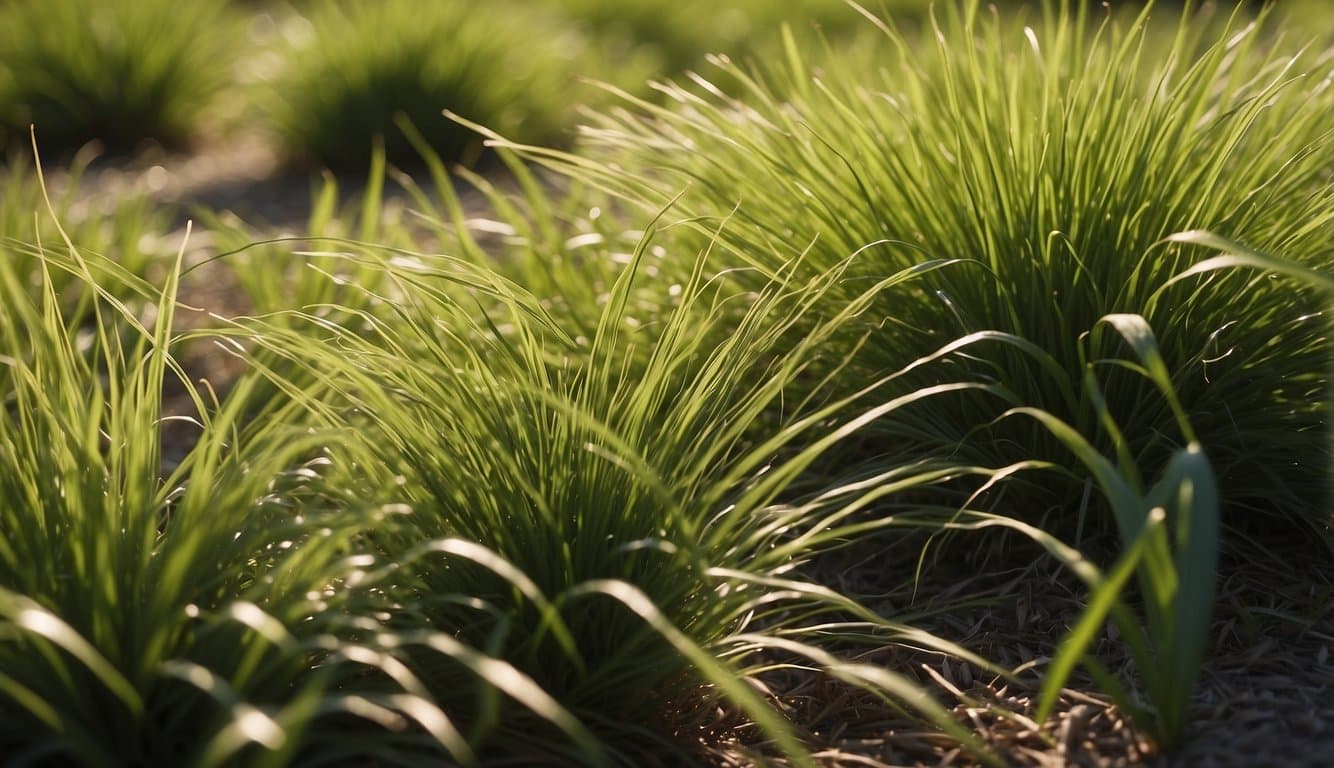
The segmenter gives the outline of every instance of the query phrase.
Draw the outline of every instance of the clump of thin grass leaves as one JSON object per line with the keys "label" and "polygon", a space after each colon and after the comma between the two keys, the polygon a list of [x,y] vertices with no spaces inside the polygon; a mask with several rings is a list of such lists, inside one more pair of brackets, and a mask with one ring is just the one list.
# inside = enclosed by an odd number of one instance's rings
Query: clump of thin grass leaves
{"label": "clump of thin grass leaves", "polygon": [[[743,711],[759,728],[771,751],[807,765],[810,759],[793,729],[745,680],[776,664],[797,663],[871,690],[930,721],[989,762],[985,749],[924,692],[891,670],[843,661],[825,647],[830,643],[909,644],[990,664],[948,642],[874,614],[795,572],[813,554],[887,522],[859,518],[864,494],[882,495],[976,474],[975,468],[942,462],[899,467],[866,484],[834,488],[804,483],[804,473],[818,456],[878,418],[966,383],[924,390],[850,417],[848,398],[785,399],[794,379],[809,375],[823,345],[892,285],[919,277],[919,267],[895,274],[834,311],[822,310],[842,275],[837,271],[799,282],[799,263],[753,292],[741,294],[704,275],[702,257],[669,306],[636,300],[655,234],[649,230],[601,301],[598,322],[588,337],[573,336],[542,301],[482,262],[335,241],[309,258],[340,258],[383,271],[372,294],[240,322],[235,332],[279,384],[294,377],[321,383],[286,391],[325,426],[356,436],[362,447],[344,466],[402,512],[368,535],[376,554],[393,569],[381,584],[396,608],[390,623],[406,645],[422,631],[447,636],[509,662],[548,699],[506,703],[494,694],[481,709],[441,703],[482,754],[523,761],[635,765],[682,759],[712,737],[691,730],[720,698]],[[437,696],[470,695],[466,666],[424,648],[407,665]],[[789,343],[797,326],[807,331],[800,343]],[[355,285],[342,285],[347,294],[372,293]]]}
{"label": "clump of thin grass leaves", "polygon": [[292,159],[356,173],[367,167],[375,140],[382,140],[391,163],[407,164],[416,159],[416,151],[392,122],[399,113],[423,131],[426,140],[439,154],[456,161],[480,146],[471,132],[438,118],[445,107],[537,142],[555,139],[568,124],[568,95],[585,49],[581,37],[555,16],[535,7],[508,3],[476,3],[457,0],[423,3],[412,0],[341,0],[313,5],[309,13],[310,34],[286,52],[285,70],[276,76],[267,105],[282,144]]}
{"label": "clump of thin grass leaves", "polygon": [[[253,416],[245,382],[220,407],[192,387],[170,353],[180,258],[159,292],[108,258],[76,249],[62,229],[58,246],[27,246],[45,278],[36,287],[6,259],[0,261],[0,535],[0,752],[15,764],[276,765],[367,760],[386,765],[447,754],[467,763],[473,753],[423,687],[392,657],[398,639],[384,640],[370,569],[379,564],[356,550],[356,536],[383,514],[353,493],[321,482],[337,452],[337,436],[316,433],[274,407]],[[165,471],[160,440],[163,388],[176,379],[195,401],[198,440],[179,467]],[[92,293],[85,321],[70,324],[50,275],[65,271]],[[517,685],[504,662],[481,659],[477,675],[508,691]]]}
{"label": "clump of thin grass leaves", "polygon": [[[511,152],[500,148],[495,153],[502,167],[483,175],[461,167],[448,171],[442,159],[404,122],[404,133],[413,141],[429,174],[430,188],[423,188],[409,175],[396,171],[393,179],[411,200],[418,239],[430,239],[446,252],[457,253],[471,264],[484,265],[530,294],[583,349],[599,327],[612,288],[625,268],[634,261],[640,277],[633,282],[627,301],[641,318],[657,318],[679,303],[686,276],[664,266],[676,267],[663,243],[653,242],[641,253],[637,247],[643,237],[642,220],[627,215],[625,202],[579,181],[537,171]],[[371,210],[368,200],[363,200],[363,212]],[[460,190],[472,199],[466,206]]]}
{"label": "clump of thin grass leaves", "polygon": [[[595,188],[534,170],[506,149],[495,152],[500,164],[485,175],[457,165],[451,170],[409,121],[396,121],[418,152],[428,183],[388,164],[382,147],[373,151],[364,186],[344,200],[336,177],[326,172],[314,196],[303,236],[279,236],[227,214],[206,219],[220,252],[208,260],[229,268],[253,311],[277,319],[279,312],[298,306],[330,313],[372,309],[379,291],[386,288],[386,273],[373,260],[351,259],[293,247],[294,243],[370,243],[411,256],[425,248],[458,255],[464,262],[484,268],[527,293],[584,349],[597,329],[613,284],[634,256],[643,232],[625,215],[625,203]],[[680,301],[681,276],[661,268],[671,261],[664,246],[655,242],[639,258],[640,279],[634,282],[632,302],[640,316],[655,317]],[[346,291],[348,284],[362,287],[361,291]],[[398,194],[389,193],[391,182]]]}
{"label": "clump of thin grass leaves", "polygon": [[14,0],[0,6],[0,147],[25,147],[30,123],[36,125],[48,152],[68,153],[95,139],[114,152],[130,152],[149,140],[174,147],[190,139],[202,110],[228,80],[233,24],[226,0],[179,3],[169,0]]}
{"label": "clump of thin grass leaves", "polygon": [[[962,374],[995,383],[1006,395],[968,393],[937,399],[876,426],[883,437],[864,446],[870,456],[935,451],[994,466],[1025,458],[1046,459],[1063,468],[1008,491],[1010,512],[1075,536],[1109,529],[1111,516],[1088,513],[1087,475],[1061,444],[1032,421],[995,418],[1009,406],[1039,407],[1070,424],[1106,453],[1118,438],[1140,472],[1151,475],[1188,442],[1148,380],[1116,364],[1105,368],[1100,401],[1081,385],[1085,361],[1118,356],[1119,336],[1087,334],[1109,313],[1138,313],[1153,327],[1172,384],[1217,474],[1230,522],[1257,534],[1294,526],[1334,546],[1328,491],[1329,304],[1315,287],[1282,279],[1269,268],[1210,271],[1172,280],[1212,253],[1198,238],[1171,236],[1201,230],[1318,273],[1334,268],[1329,242],[1334,213],[1334,144],[1323,116],[1332,106],[1329,50],[1300,50],[1239,10],[1220,18],[1147,6],[1134,16],[1109,16],[1092,4],[1052,1],[1026,25],[971,2],[939,9],[933,33],[920,40],[875,17],[879,42],[858,52],[827,50],[818,57],[789,44],[786,57],[755,74],[721,62],[723,78],[744,83],[734,95],[663,84],[668,106],[636,100],[592,120],[581,157],[534,150],[534,155],[654,207],[688,187],[676,205],[683,215],[705,218],[737,209],[720,237],[718,270],[744,263],[772,275],[796,252],[815,273],[859,251],[850,273],[872,279],[926,259],[958,260],[903,291],[886,292],[860,331],[843,337],[855,383],[954,343],[956,352],[902,380],[905,392]],[[1104,407],[1122,427],[1118,437],[1100,427]],[[857,290],[850,280],[830,296]]]}

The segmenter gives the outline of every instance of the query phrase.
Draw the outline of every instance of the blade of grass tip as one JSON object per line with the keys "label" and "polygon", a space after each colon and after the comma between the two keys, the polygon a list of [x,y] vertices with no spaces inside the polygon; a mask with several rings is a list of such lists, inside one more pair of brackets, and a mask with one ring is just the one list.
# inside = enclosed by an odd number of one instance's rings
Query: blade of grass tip
{"label": "blade of grass tip", "polygon": [[467,229],[454,185],[439,155],[422,136],[405,113],[399,112],[393,118],[395,124],[426,166],[429,178],[441,203],[433,202],[423,188],[409,175],[400,171],[395,177],[396,182],[409,193],[423,218],[431,224],[440,243],[446,243],[455,240],[468,258],[481,263],[485,260],[484,254]]}
{"label": "blade of grass tip", "polygon": [[[471,745],[446,713],[432,702],[428,693],[392,693],[375,695],[373,700],[364,695],[325,696],[321,686],[307,685],[300,694],[305,700],[298,699],[284,708],[275,719],[295,738],[289,738],[283,752],[271,752],[261,764],[278,768],[292,764],[293,760],[286,753],[302,746],[290,722],[299,724],[321,714],[346,714],[378,725],[388,731],[402,730],[404,718],[414,721],[449,752],[450,756],[461,765],[470,766],[478,764],[477,757]],[[358,662],[387,673],[394,666],[403,667],[402,662],[386,654],[372,651],[378,659],[362,659]],[[421,686],[413,679],[414,687]]]}
{"label": "blade of grass tip", "polygon": [[1165,514],[1161,508],[1156,508],[1149,513],[1142,529],[1106,578],[1092,593],[1088,606],[1062,643],[1046,671],[1041,689],[1036,720],[1043,723],[1050,716],[1062,690],[1074,669],[1086,655],[1098,632],[1117,603],[1127,582],[1137,569],[1152,531],[1164,524]]}
{"label": "blade of grass tip", "polygon": [[1164,707],[1170,707],[1171,697],[1168,693],[1171,686],[1171,678],[1163,673],[1163,665],[1172,663],[1162,661],[1160,655],[1167,652],[1174,634],[1175,619],[1174,610],[1178,594],[1178,575],[1174,566],[1170,532],[1166,523],[1168,516],[1168,507],[1146,501],[1146,508],[1164,510],[1164,524],[1153,528],[1145,545],[1138,579],[1144,606],[1141,614],[1153,655],[1144,657],[1136,657],[1150,692],[1150,700]]}
{"label": "blade of grass tip", "polygon": [[1163,241],[1196,245],[1224,252],[1224,255],[1207,259],[1192,266],[1169,280],[1150,298],[1152,302],[1170,286],[1187,278],[1212,271],[1242,267],[1271,271],[1296,278],[1329,294],[1334,294],[1334,276],[1305,267],[1300,264],[1266,254],[1201,229],[1171,235]]}
{"label": "blade of grass tip", "polygon": [[312,205],[307,227],[309,235],[318,237],[330,233],[329,226],[335,215],[338,197],[338,184],[335,176],[329,170],[323,170],[321,176],[321,182]]}
{"label": "blade of grass tip", "polygon": [[373,145],[366,189],[363,191],[361,215],[358,230],[358,238],[364,242],[373,242],[377,239],[383,198],[383,190],[386,165],[386,158],[383,138],[377,135]]}
{"label": "blade of grass tip", "polygon": [[[680,197],[679,193],[675,198],[657,213],[644,229],[644,233],[634,247],[631,259],[618,276],[610,291],[610,296],[600,317],[588,355],[591,360],[599,360],[606,356],[603,349],[617,349],[623,319],[630,300],[635,279],[641,272],[641,265],[650,248],[652,237],[661,220]],[[613,366],[603,364],[601,371],[604,387],[609,380]]]}
{"label": "blade of grass tip", "polygon": [[444,163],[439,155],[411,120],[406,113],[400,111],[394,115],[393,122],[426,165],[432,182],[436,185],[438,194],[443,195],[447,194],[446,189],[452,193],[453,187]]}
{"label": "blade of grass tip", "polygon": [[[180,372],[169,353],[173,328],[180,274],[193,224],[187,220],[185,231],[171,267],[167,270],[166,281],[155,298],[157,309],[155,326],[144,364],[133,371],[130,386],[136,391],[131,418],[136,420],[122,428],[129,434],[142,433],[144,439],[134,441],[135,451],[115,451],[112,461],[123,460],[130,465],[121,471],[132,477],[154,477],[161,467],[161,440],[155,438],[160,424],[162,392],[168,371]],[[132,483],[124,489],[125,496],[118,502],[130,509],[152,508],[157,490],[152,484]],[[157,531],[152,525],[141,528],[141,546],[144,552],[152,552]],[[193,390],[188,377],[180,377],[186,392]],[[191,396],[196,405],[200,404],[197,396]]]}
{"label": "blade of grass tip", "polygon": [[446,748],[452,757],[464,766],[472,766],[478,763],[477,756],[465,737],[441,709],[423,697],[405,694],[396,694],[386,697],[386,701],[393,709],[417,723]]}
{"label": "blade of grass tip", "polygon": [[803,101],[810,101],[810,82],[802,53],[788,22],[784,22],[781,26],[781,40],[788,67],[791,73],[791,82],[795,87],[797,96]]}
{"label": "blade of grass tip", "polygon": [[549,244],[560,242],[561,238],[555,224],[556,220],[549,194],[532,170],[514,150],[504,147],[495,147],[493,150],[509,171],[513,179],[518,183],[522,198],[532,211],[530,218],[541,234],[542,242]]}
{"label": "blade of grass tip", "polygon": [[251,743],[258,744],[268,749],[280,749],[286,742],[286,735],[279,724],[265,713],[252,705],[241,703],[231,710],[231,720],[209,741],[197,763],[202,768],[218,768],[229,763],[243,749]]}
{"label": "blade of grass tip", "polygon": [[731,584],[753,584],[762,586],[773,592],[785,592],[808,601],[836,608],[861,620],[867,624],[890,632],[897,640],[950,655],[968,662],[982,669],[1005,676],[1004,670],[962,646],[917,628],[888,620],[855,600],[833,589],[808,582],[759,575],[738,570],[715,567],[708,569],[707,574],[712,578],[726,581]]}
{"label": "blade of grass tip", "polygon": [[1120,313],[1105,315],[1098,323],[1110,325],[1128,342],[1147,370],[1151,380],[1169,403],[1182,433],[1187,442],[1194,442],[1196,438],[1188,416],[1178,397],[1171,379],[1171,374],[1157,344],[1155,334],[1145,318],[1137,314]]}
{"label": "blade of grass tip", "polygon": [[184,682],[205,694],[232,716],[227,725],[214,736],[204,750],[199,765],[205,768],[222,765],[248,744],[255,743],[270,749],[279,749],[286,741],[286,734],[276,721],[243,700],[228,682],[200,664],[182,660],[172,660],[163,664],[160,669],[163,676]]}
{"label": "blade of grass tip", "polygon": [[[366,695],[347,694],[343,695],[323,697],[320,701],[315,715],[347,715],[373,724],[387,731],[401,730],[408,715],[399,708],[402,703],[399,699],[403,694],[395,694],[370,698]],[[281,768],[293,764],[292,760],[277,759],[263,765]],[[381,764],[365,753],[359,752],[357,756],[364,764],[377,765]],[[473,754],[471,748],[467,746],[465,754]],[[467,762],[461,757],[454,755],[462,764]],[[344,763],[334,760],[333,765],[340,765]],[[384,764],[396,764],[387,759]],[[449,749],[448,745],[441,741],[442,745]],[[365,748],[371,745],[361,745]]]}
{"label": "blade of grass tip", "polygon": [[168,352],[172,334],[180,276],[183,265],[186,248],[192,233],[193,221],[187,221],[184,234],[172,265],[167,272],[166,281],[158,296],[157,320],[152,337],[154,348],[151,353],[150,382],[162,382],[166,372]]}
{"label": "blade of grass tip", "polygon": [[[236,622],[254,631],[255,635],[288,654],[295,654],[299,651],[297,640],[280,620],[267,613],[253,602],[238,601],[229,605],[222,614],[223,619]],[[256,673],[268,650],[265,643],[257,642],[249,642],[246,647],[242,657],[231,677],[232,683],[242,687]]]}
{"label": "blade of grass tip", "polygon": [[[86,285],[92,288],[94,292],[116,310],[118,318],[125,320],[143,337],[152,336],[139,322],[136,314],[125,305],[120,298],[103,287],[63,226],[56,208],[51,200],[37,146],[34,127],[30,126],[31,144],[34,155],[33,160],[39,188],[48,214],[68,252],[69,257],[77,268],[70,271],[80,277]],[[92,305],[99,342],[107,349],[105,324],[101,322],[101,308],[99,303],[94,301]]]}
{"label": "blade of grass tip", "polygon": [[1160,484],[1151,492],[1150,503],[1165,505],[1171,515],[1174,538],[1177,585],[1171,606],[1171,638],[1162,638],[1169,646],[1161,650],[1170,662],[1167,672],[1165,700],[1158,702],[1163,735],[1168,747],[1179,737],[1201,662],[1208,644],[1217,573],[1219,529],[1219,498],[1212,466],[1197,443],[1175,454]]}
{"label": "blade of grass tip", "polygon": [[473,121],[449,109],[444,109],[442,113],[444,117],[454,122],[473,131],[482,136],[486,139],[488,144],[491,142],[499,142],[506,146],[510,146],[512,143],[505,139],[502,135],[490,128],[484,125]]}
{"label": "blade of grass tip", "polygon": [[61,723],[61,717],[49,703],[33,690],[3,672],[0,672],[0,694],[14,702],[21,708],[52,731],[59,730]]}
{"label": "blade of grass tip", "polygon": [[1122,478],[1133,488],[1143,488],[1143,480],[1138,464],[1131,450],[1130,442],[1124,438],[1121,429],[1104,397],[1091,365],[1085,364],[1083,379],[1084,390],[1116,455]]}
{"label": "blade of grass tip", "polygon": [[791,761],[802,768],[815,768],[815,764],[808,751],[796,737],[789,723],[752,688],[743,681],[729,668],[681,632],[642,591],[630,584],[620,581],[602,579],[585,582],[568,590],[565,596],[569,598],[584,596],[603,596],[616,600],[637,615],[700,672],[703,677],[742,709],[766,735],[770,737]]}

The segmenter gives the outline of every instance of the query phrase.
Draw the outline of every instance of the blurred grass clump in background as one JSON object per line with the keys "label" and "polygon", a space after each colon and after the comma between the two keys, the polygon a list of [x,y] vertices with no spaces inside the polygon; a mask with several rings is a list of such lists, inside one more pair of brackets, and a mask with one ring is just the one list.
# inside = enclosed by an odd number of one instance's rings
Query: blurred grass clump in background
{"label": "blurred grass clump in background", "polygon": [[126,153],[152,142],[177,147],[191,139],[205,107],[230,77],[230,60],[235,51],[230,4],[222,0],[13,0],[0,5],[0,146],[21,149],[28,145],[28,126],[35,123],[42,149],[52,156],[73,151],[87,142],[99,140],[109,152]]}
{"label": "blurred grass clump in background", "polygon": [[285,55],[285,70],[276,75],[268,108],[284,150],[294,159],[339,170],[365,171],[375,141],[383,140],[389,162],[413,165],[419,156],[393,120],[402,113],[437,153],[455,161],[480,144],[472,131],[442,117],[443,109],[533,141],[548,141],[558,136],[570,118],[572,78],[579,68],[573,62],[585,49],[578,35],[553,15],[507,3],[476,3],[458,0],[424,3],[411,0],[345,0],[302,6],[310,27]]}
{"label": "blurred grass clump in background", "polygon": [[[725,53],[746,60],[779,52],[780,30],[789,23],[805,41],[823,34],[838,40],[868,29],[861,15],[841,0],[804,0],[798,4],[732,0],[721,5],[699,1],[614,3],[603,0],[508,0],[492,3],[337,0],[295,5],[298,23],[284,22],[290,34],[280,73],[271,75],[265,107],[288,156],[293,160],[343,171],[364,171],[374,141],[383,140],[390,163],[415,166],[419,156],[394,122],[400,113],[421,132],[431,148],[450,162],[469,156],[481,145],[473,131],[440,117],[443,110],[525,141],[564,143],[578,105],[595,105],[607,99],[591,82],[605,82],[636,93],[648,93],[648,79],[677,77],[706,65],[706,54]],[[916,0],[904,0],[890,6],[920,20],[926,6]]]}

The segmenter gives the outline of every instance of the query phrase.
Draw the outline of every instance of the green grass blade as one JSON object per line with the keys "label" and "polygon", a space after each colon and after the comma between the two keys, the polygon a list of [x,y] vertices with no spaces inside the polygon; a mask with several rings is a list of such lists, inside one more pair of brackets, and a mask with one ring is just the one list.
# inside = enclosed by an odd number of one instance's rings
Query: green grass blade
{"label": "green grass blade", "polygon": [[1120,557],[1117,563],[1091,594],[1088,606],[1062,642],[1055,656],[1047,667],[1040,694],[1036,719],[1041,722],[1050,716],[1062,690],[1075,668],[1086,655],[1121,595],[1126,585],[1139,566],[1152,532],[1165,524],[1165,514],[1160,508],[1149,513],[1144,525]]}

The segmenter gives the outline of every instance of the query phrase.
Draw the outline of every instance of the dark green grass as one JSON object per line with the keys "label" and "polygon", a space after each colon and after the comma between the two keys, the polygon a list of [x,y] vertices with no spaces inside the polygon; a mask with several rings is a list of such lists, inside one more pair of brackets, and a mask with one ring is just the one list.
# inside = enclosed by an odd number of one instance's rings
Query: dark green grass
{"label": "dark green grass", "polygon": [[197,129],[202,110],[231,76],[229,68],[234,46],[231,15],[224,0],[193,0],[183,3],[172,0],[12,0],[0,6],[0,149],[21,149],[28,146],[28,125],[35,124],[44,150],[51,156],[64,155],[95,139],[113,153],[128,153],[150,142],[171,146],[182,146]]}
{"label": "dark green grass", "polygon": [[401,113],[423,134],[430,147],[453,162],[480,147],[472,132],[439,116],[445,108],[533,140],[547,141],[557,137],[569,118],[570,97],[582,47],[563,30],[561,19],[531,7],[446,0],[439,2],[343,0],[309,6],[310,38],[286,51],[285,71],[279,75],[266,102],[282,143],[293,160],[343,171],[361,172],[368,166],[374,142],[382,141],[390,162],[411,166],[420,157],[393,120]]}

